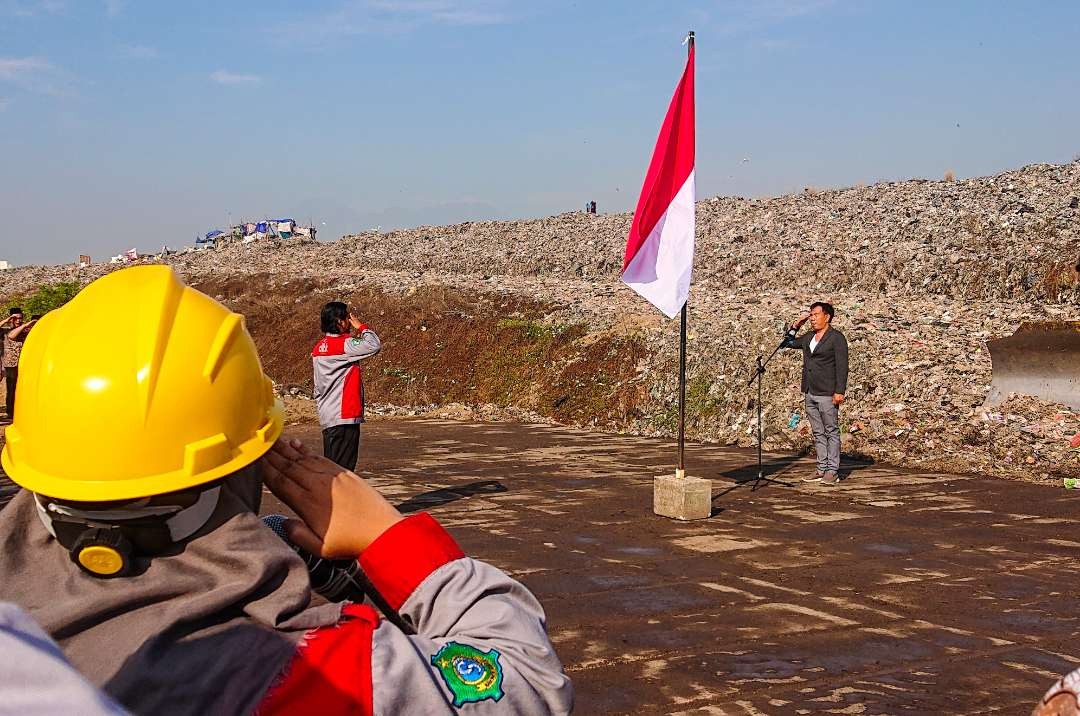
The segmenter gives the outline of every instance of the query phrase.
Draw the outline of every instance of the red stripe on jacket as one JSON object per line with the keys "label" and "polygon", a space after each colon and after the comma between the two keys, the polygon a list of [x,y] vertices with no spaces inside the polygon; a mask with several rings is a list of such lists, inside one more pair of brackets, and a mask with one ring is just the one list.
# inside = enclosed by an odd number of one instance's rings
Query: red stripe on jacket
{"label": "red stripe on jacket", "polygon": [[278,683],[274,685],[256,711],[261,716],[275,716],[289,714],[319,714],[323,716],[346,716],[350,714],[373,714],[373,703],[371,669],[372,634],[379,623],[379,616],[375,609],[366,605],[349,604],[344,607],[340,624],[311,631],[300,644],[296,655]]}
{"label": "red stripe on jacket", "polygon": [[[353,337],[353,334],[345,333],[344,334],[326,335],[316,343],[312,351],[312,357],[341,355],[345,354],[345,341]],[[369,328],[367,324],[361,324],[356,331],[356,335],[359,335]]]}
{"label": "red stripe on jacket", "polygon": [[[358,363],[350,366],[342,386],[341,407],[340,418],[345,419],[359,418],[363,423],[364,415],[364,390],[362,369]],[[346,355],[345,342],[353,337],[351,334],[326,335],[316,343],[311,354],[313,358]],[[366,324],[362,324],[357,330],[358,334],[369,328]]]}
{"label": "red stripe on jacket", "polygon": [[359,561],[368,578],[393,609],[398,610],[418,586],[434,571],[445,564],[465,556],[455,540],[428,513],[419,513],[396,523],[379,536],[361,555]]}
{"label": "red stripe on jacket", "polygon": [[363,403],[362,394],[363,388],[361,367],[357,364],[353,364],[348,370],[344,382],[341,403],[341,418],[346,419],[363,418]]}
{"label": "red stripe on jacket", "polygon": [[[371,666],[372,636],[381,619],[375,609],[366,605],[348,604],[344,607],[342,621],[337,625],[313,630],[299,646],[297,654],[280,679],[271,689],[257,710],[259,716],[373,714],[373,688]],[[428,513],[420,513],[403,519],[384,532],[361,555],[360,562],[368,578],[393,609],[398,609],[427,577],[445,564],[465,556],[456,542]],[[381,684],[381,688],[394,689],[394,684]]]}

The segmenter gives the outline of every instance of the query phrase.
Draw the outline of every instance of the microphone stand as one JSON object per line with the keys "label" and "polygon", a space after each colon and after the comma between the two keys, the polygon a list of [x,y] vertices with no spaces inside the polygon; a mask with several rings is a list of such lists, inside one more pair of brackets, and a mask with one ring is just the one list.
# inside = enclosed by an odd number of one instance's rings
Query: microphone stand
{"label": "microphone stand", "polygon": [[757,380],[757,476],[751,491],[756,491],[762,480],[772,482],[764,477],[762,455],[762,379],[765,373],[766,366],[782,347],[783,348],[789,339],[789,335],[785,332],[784,338],[765,360],[761,354],[756,358],[756,367],[747,384],[748,388]]}

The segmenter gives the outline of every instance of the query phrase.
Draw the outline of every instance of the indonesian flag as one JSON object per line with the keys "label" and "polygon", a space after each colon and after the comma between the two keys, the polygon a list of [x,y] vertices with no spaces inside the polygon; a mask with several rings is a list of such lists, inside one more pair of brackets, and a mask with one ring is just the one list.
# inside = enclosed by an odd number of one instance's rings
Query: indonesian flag
{"label": "indonesian flag", "polygon": [[691,45],[685,70],[672,99],[658,138],[634,215],[627,242],[622,277],[625,283],[672,319],[677,315],[688,298],[693,259],[695,224],[695,177],[694,49]]}

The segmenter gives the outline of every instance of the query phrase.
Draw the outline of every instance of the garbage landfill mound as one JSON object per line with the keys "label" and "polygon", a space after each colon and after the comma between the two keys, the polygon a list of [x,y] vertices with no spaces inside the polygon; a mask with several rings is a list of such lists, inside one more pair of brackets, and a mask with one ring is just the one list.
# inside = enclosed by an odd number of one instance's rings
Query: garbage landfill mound
{"label": "garbage landfill mound", "polygon": [[[967,471],[1047,482],[1080,476],[1080,412],[1037,398],[1015,394],[984,408],[992,380],[987,340],[1011,336],[1021,323],[1078,320],[1080,308],[1080,161],[1064,165],[1037,164],[990,177],[953,181],[914,180],[761,199],[711,198],[697,203],[697,249],[689,312],[687,423],[688,438],[749,447],[756,440],[755,393],[745,387],[757,354],[768,354],[779,341],[784,324],[819,299],[833,302],[851,349],[851,377],[841,419],[845,455],[928,470]],[[333,295],[375,303],[381,315],[371,317],[389,347],[368,372],[369,397],[379,410],[550,420],[636,434],[673,436],[676,426],[678,321],[668,321],[617,280],[630,214],[593,215],[579,212],[532,220],[479,222],[350,235],[331,243],[297,239],[225,244],[214,250],[160,258],[228,304],[247,313],[272,377],[292,394],[305,394],[306,350],[313,306]],[[798,388],[801,360],[796,352],[781,351],[763,380],[764,449],[808,452],[812,443]],[[0,297],[17,295],[41,284],[64,280],[89,281],[115,266],[13,268],[0,276]],[[531,371],[532,381],[509,381],[510,367]],[[283,323],[281,318],[303,310],[309,313]]]}

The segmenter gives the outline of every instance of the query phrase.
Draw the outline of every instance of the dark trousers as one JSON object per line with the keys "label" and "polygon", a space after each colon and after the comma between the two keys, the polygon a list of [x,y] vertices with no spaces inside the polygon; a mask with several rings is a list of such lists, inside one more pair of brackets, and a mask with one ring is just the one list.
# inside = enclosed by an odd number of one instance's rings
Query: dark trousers
{"label": "dark trousers", "polygon": [[330,427],[323,430],[323,451],[324,455],[338,465],[351,471],[355,470],[357,462],[360,438],[360,424],[350,424]]}
{"label": "dark trousers", "polygon": [[14,419],[15,397],[16,388],[18,373],[18,367],[13,368],[9,367],[4,369],[6,384],[6,410],[9,421]]}

